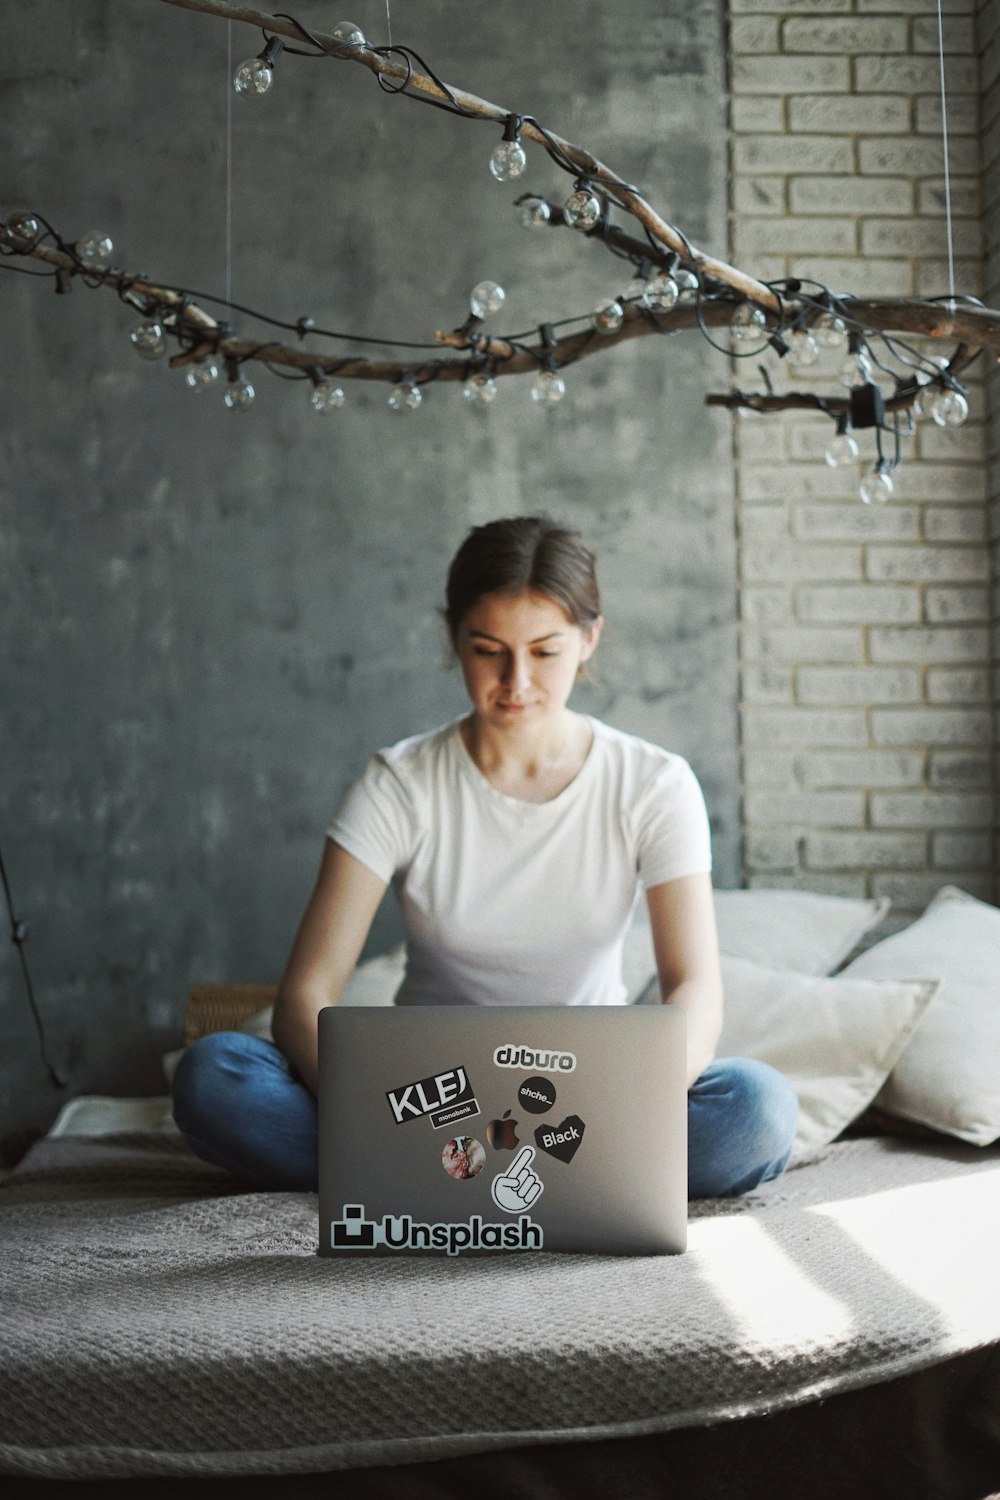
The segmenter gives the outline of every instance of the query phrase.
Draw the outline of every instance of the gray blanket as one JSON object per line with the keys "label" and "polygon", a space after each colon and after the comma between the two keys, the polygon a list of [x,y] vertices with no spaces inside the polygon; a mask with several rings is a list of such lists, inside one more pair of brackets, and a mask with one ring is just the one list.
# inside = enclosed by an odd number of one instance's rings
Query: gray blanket
{"label": "gray blanket", "polygon": [[395,1463],[547,1442],[659,1432],[791,1407],[819,1396],[884,1380],[1000,1339],[1000,1151],[873,1138],[843,1142],[748,1199],[694,1205],[686,1256],[636,1259],[528,1253],[474,1260],[337,1261],[316,1257],[316,1199],[311,1195],[248,1193],[223,1173],[195,1160],[171,1132],[43,1140],[0,1190],[0,1472],[72,1478],[164,1474],[294,1473]]}

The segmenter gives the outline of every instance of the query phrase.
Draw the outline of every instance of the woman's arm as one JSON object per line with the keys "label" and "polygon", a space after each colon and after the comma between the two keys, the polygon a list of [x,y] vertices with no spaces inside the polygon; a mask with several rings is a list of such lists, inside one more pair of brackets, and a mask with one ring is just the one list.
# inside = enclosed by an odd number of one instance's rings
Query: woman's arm
{"label": "woman's arm", "polygon": [[712,1059],[722,1027],[723,991],[711,880],[709,874],[696,874],[659,884],[646,890],[662,1001],[683,1006],[687,1021],[687,1084],[689,1089]]}
{"label": "woman's arm", "polygon": [[301,922],[280,986],[274,1010],[273,1033],[275,1042],[314,1093],[318,1087],[318,1013],[324,1006],[336,1004],[357,962],[387,884],[369,868],[328,838],[317,881]]}

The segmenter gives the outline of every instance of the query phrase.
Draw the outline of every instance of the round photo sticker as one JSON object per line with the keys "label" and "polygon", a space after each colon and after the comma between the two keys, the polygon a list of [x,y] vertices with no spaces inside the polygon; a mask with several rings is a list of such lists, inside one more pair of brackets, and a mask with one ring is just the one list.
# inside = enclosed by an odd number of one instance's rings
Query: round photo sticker
{"label": "round photo sticker", "polygon": [[442,1151],[442,1165],[447,1174],[458,1181],[471,1179],[481,1171],[486,1161],[486,1153],[482,1144],[472,1137],[458,1136],[447,1141]]}
{"label": "round photo sticker", "polygon": [[523,1081],[518,1090],[518,1103],[530,1113],[544,1113],[553,1107],[556,1101],[556,1090],[551,1080],[537,1075]]}

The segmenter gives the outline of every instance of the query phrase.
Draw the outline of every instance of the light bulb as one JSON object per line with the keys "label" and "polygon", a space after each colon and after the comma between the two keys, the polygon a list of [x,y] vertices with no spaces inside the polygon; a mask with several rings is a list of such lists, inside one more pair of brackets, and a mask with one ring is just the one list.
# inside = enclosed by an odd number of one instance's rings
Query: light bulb
{"label": "light bulb", "polygon": [[520,221],[522,226],[528,229],[542,227],[549,224],[551,220],[551,210],[549,205],[545,200],[535,197],[529,197],[523,201],[520,207]]}
{"label": "light bulb", "polygon": [[837,349],[845,343],[847,338],[847,329],[843,319],[834,314],[824,313],[818,317],[812,326],[812,332],[818,343],[823,347],[829,349]]}
{"label": "light bulb", "polygon": [[893,483],[891,477],[885,471],[875,467],[867,472],[863,478],[860,487],[860,498],[867,505],[884,503],[891,499],[893,492]]}
{"label": "light bulb", "polygon": [[130,340],[137,353],[143,358],[152,360],[161,357],[166,352],[167,342],[162,325],[154,318],[135,325],[130,332]]}
{"label": "light bulb", "polygon": [[115,250],[110,237],[102,232],[97,230],[86,233],[75,245],[77,255],[88,269],[104,270],[110,263]]}
{"label": "light bulb", "polygon": [[361,47],[367,46],[367,40],[363,31],[356,23],[349,21],[336,23],[332,29],[332,36],[343,45]]}
{"label": "light bulb", "polygon": [[398,412],[405,412],[418,409],[422,402],[422,393],[417,386],[408,382],[404,382],[394,386],[388,398],[388,404],[391,410]]}
{"label": "light bulb", "polygon": [[680,295],[677,283],[669,273],[659,272],[645,283],[642,294],[643,305],[649,310],[663,312],[670,311],[676,304]]}
{"label": "light bulb", "polygon": [[734,339],[738,342],[760,342],[762,335],[766,333],[766,317],[763,311],[751,302],[743,302],[736,309],[730,321],[730,328]]}
{"label": "light bulb", "polygon": [[589,231],[600,221],[602,211],[601,200],[588,189],[577,189],[565,202],[563,210],[564,219],[567,224],[582,231]]}
{"label": "light bulb", "polygon": [[673,272],[673,277],[681,294],[694,293],[698,291],[700,284],[698,277],[688,269],[678,269]]}
{"label": "light bulb", "polygon": [[478,318],[483,318],[500,311],[506,299],[506,294],[504,288],[496,282],[485,280],[474,286],[469,298],[470,308],[474,316]]}
{"label": "light bulb", "polygon": [[492,175],[499,181],[504,182],[516,179],[522,175],[527,165],[527,156],[519,140],[503,140],[494,149],[491,155],[489,164]]}
{"label": "light bulb", "polygon": [[345,401],[345,394],[342,388],[322,379],[315,384],[310,395],[310,404],[317,413],[327,414],[342,407]]}
{"label": "light bulb", "polygon": [[824,454],[826,464],[833,468],[846,466],[856,461],[859,456],[859,445],[849,433],[845,432],[836,435],[830,442]]}
{"label": "light bulb", "polygon": [[930,414],[936,424],[942,427],[959,427],[965,422],[969,414],[969,402],[962,393],[953,389],[939,391],[929,402]]}
{"label": "light bulb", "polygon": [[868,384],[872,375],[872,365],[863,350],[858,352],[849,354],[840,367],[838,379],[843,386],[856,389]]}
{"label": "light bulb", "polygon": [[228,382],[224,398],[227,408],[236,411],[246,411],[255,399],[255,391],[252,385],[241,376],[239,380]]}
{"label": "light bulb", "polygon": [[792,364],[799,368],[807,368],[816,363],[820,356],[820,347],[814,335],[806,330],[799,329],[792,332],[789,339],[790,351],[789,357]]}
{"label": "light bulb", "polygon": [[31,213],[18,211],[8,217],[5,224],[8,239],[14,248],[20,250],[30,249],[37,241],[41,233],[40,223]]}
{"label": "light bulb", "polygon": [[598,304],[594,309],[591,315],[592,326],[600,333],[611,333],[617,331],[622,325],[624,321],[624,309],[619,301],[612,299]]}
{"label": "light bulb", "polygon": [[542,370],[536,377],[532,385],[531,395],[534,402],[544,405],[556,405],[564,398],[566,388],[564,380],[556,371]]}
{"label": "light bulb", "polygon": [[219,368],[214,360],[203,360],[188,366],[185,371],[185,382],[188,388],[197,394],[203,392],[216,384],[219,377]]}
{"label": "light bulb", "polygon": [[273,82],[273,69],[265,59],[258,56],[243,61],[235,71],[233,79],[233,90],[238,96],[258,96],[269,92]]}
{"label": "light bulb", "polygon": [[468,378],[463,384],[463,396],[470,405],[489,405],[494,401],[498,393],[498,387],[495,379],[485,373],[479,372]]}

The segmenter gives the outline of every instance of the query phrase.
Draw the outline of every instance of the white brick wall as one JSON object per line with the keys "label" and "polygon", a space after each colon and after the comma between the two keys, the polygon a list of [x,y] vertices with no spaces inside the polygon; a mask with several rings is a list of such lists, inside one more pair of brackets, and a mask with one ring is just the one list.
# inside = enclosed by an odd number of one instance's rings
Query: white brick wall
{"label": "white brick wall", "polygon": [[[970,422],[956,431],[923,421],[905,449],[892,503],[869,509],[857,498],[858,473],[827,468],[822,456],[834,428],[826,419],[796,412],[735,422],[740,570],[745,873],[748,884],[805,886],[838,894],[886,894],[905,911],[918,911],[941,884],[957,883],[987,900],[1000,898],[1000,847],[995,841],[1000,727],[1000,411],[991,418],[982,360],[970,373]],[[928,0],[730,0],[732,260],[765,279],[796,275],[861,295],[943,295],[948,289],[936,13]],[[1000,0],[943,0],[956,286],[1000,306]],[[835,356],[806,374],[767,354],[774,389],[837,389]],[[760,388],[755,361],[734,361],[734,382],[744,388]],[[870,462],[875,446],[863,433],[862,457]]]}

